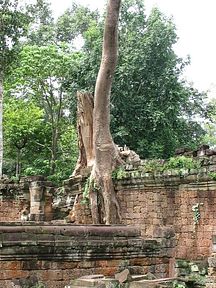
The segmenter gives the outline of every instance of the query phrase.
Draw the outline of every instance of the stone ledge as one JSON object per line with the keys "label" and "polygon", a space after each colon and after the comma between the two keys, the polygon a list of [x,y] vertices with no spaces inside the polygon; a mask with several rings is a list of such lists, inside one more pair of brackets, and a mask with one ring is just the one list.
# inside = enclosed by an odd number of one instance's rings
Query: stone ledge
{"label": "stone ledge", "polygon": [[26,232],[24,233],[44,234],[48,233],[57,235],[57,234],[74,236],[85,237],[92,237],[96,236],[107,237],[138,237],[142,234],[139,229],[133,226],[119,225],[86,225],[64,224],[58,224],[58,225],[45,222],[37,222],[29,221],[24,223],[20,222],[13,222],[9,223],[5,222],[0,222],[0,234],[5,233],[21,233]]}
{"label": "stone ledge", "polygon": [[70,225],[54,226],[45,224],[43,225],[8,225],[0,226],[0,260],[29,260],[33,259],[44,260],[69,260],[73,261],[105,259],[128,259],[149,256],[154,257],[160,254],[161,247],[159,242],[155,240],[146,240],[140,237],[140,232],[137,228],[120,225],[121,226],[82,226]]}

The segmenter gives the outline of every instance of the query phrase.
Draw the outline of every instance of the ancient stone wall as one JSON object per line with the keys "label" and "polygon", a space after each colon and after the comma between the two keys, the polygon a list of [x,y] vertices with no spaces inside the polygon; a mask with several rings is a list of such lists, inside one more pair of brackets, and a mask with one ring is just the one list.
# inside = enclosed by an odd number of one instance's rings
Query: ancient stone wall
{"label": "ancient stone wall", "polygon": [[211,255],[208,259],[208,266],[209,266],[208,270],[208,274],[206,286],[208,288],[216,288],[216,236],[214,235],[212,240],[213,240],[213,250]]}
{"label": "ancient stone wall", "polygon": [[22,201],[18,200],[12,200],[8,199],[6,200],[1,200],[0,203],[0,220],[3,221],[7,222],[17,220],[17,221],[20,220],[20,211],[22,211],[23,207]]}
{"label": "ancient stone wall", "polygon": [[[212,236],[216,231],[216,224],[215,220],[216,212],[216,183],[212,181],[201,181],[201,176],[199,184],[193,180],[188,182],[186,178],[179,180],[182,182],[175,185],[177,179],[173,179],[172,185],[168,185],[160,179],[153,180],[150,187],[147,183],[147,178],[145,181],[145,187],[136,189],[124,188],[119,189],[118,195],[122,209],[122,215],[124,224],[136,225],[140,227],[144,236],[150,238],[165,237],[169,227],[175,235],[175,257],[185,259],[197,259],[204,258],[210,255],[212,246]],[[198,218],[196,220],[196,212]]]}
{"label": "ancient stone wall", "polygon": [[[212,180],[210,173],[216,172],[216,156],[211,156],[202,160],[202,167],[196,171],[196,169],[172,170],[161,173],[144,172],[141,168],[135,170],[129,167],[121,179],[116,180],[115,187],[121,208],[123,224],[134,225],[140,228],[142,232],[142,236],[149,238],[157,238],[162,241],[165,249],[171,248],[173,252],[173,257],[184,259],[192,259],[194,260],[206,258],[211,254],[212,248],[212,235],[216,235],[216,181]],[[0,205],[0,221],[16,221],[20,220],[20,211],[24,205],[30,198],[29,182],[25,180],[19,183],[19,187],[14,183],[2,183],[0,186],[1,198]],[[76,224],[91,224],[91,216],[88,204],[81,203],[82,197],[82,187],[80,178],[66,181],[65,186],[65,192],[67,196],[74,197],[79,193],[79,200],[75,206],[75,216]],[[50,197],[46,201],[49,205],[45,205],[49,218],[52,213],[51,208]],[[37,179],[39,181],[44,185],[43,180]]]}
{"label": "ancient stone wall", "polygon": [[21,212],[24,207],[28,202],[29,204],[29,191],[28,182],[26,181],[21,180],[20,182],[11,180],[9,179],[1,179],[0,182],[0,221],[10,222],[11,221],[18,221],[20,220]]}
{"label": "ancient stone wall", "polygon": [[118,226],[99,226],[51,225],[40,223],[29,222],[24,224],[16,223],[11,224],[5,223],[0,223],[0,287],[30,287],[40,282],[45,283],[47,288],[61,288],[70,283],[71,280],[84,275],[98,274],[102,274],[106,276],[111,276],[127,267],[134,274],[145,274],[149,272],[153,273],[158,277],[167,277],[169,273],[169,265],[171,255],[165,254],[160,242],[155,240],[146,240],[142,238],[139,230],[134,227]]}
{"label": "ancient stone wall", "polygon": [[30,176],[21,178],[20,181],[15,181],[8,179],[0,179],[0,222],[20,221],[22,217],[23,212],[25,209],[25,215],[28,220],[44,220],[48,221],[52,220],[53,216],[52,211],[52,195],[54,187],[51,182],[47,181],[43,176]]}
{"label": "ancient stone wall", "polygon": [[[141,229],[143,237],[164,239],[165,246],[176,247],[173,250],[173,257],[194,260],[207,258],[210,255],[212,247],[212,235],[216,234],[216,181],[212,180],[212,174],[216,169],[216,156],[202,157],[201,160],[202,166],[198,169],[190,169],[171,170],[163,172],[143,172],[141,167],[135,170],[130,168],[122,175],[122,179],[116,180],[115,187],[121,208],[123,224],[135,225]],[[76,223],[91,223],[90,211],[87,204],[82,204],[81,201],[75,205]],[[65,183],[67,192],[72,195],[79,194],[82,201],[82,189],[80,183],[80,179],[71,179]]]}

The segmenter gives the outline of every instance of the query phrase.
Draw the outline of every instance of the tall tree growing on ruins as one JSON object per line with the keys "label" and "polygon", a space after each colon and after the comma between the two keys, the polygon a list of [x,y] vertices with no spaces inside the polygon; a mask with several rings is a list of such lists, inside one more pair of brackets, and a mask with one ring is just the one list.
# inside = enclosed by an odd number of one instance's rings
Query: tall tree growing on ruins
{"label": "tall tree growing on ruins", "polygon": [[93,138],[95,158],[94,171],[93,169],[94,176],[102,192],[105,212],[105,220],[106,224],[116,223],[120,218],[118,205],[112,181],[112,171],[116,166],[118,159],[118,153],[113,141],[110,131],[110,97],[112,81],[117,62],[118,44],[118,22],[121,0],[109,0],[107,8],[107,13],[104,30],[103,47],[101,64],[96,83],[94,100],[93,123]]}
{"label": "tall tree growing on ruins", "polygon": [[[107,224],[114,224],[120,221],[120,211],[113,185],[112,176],[112,172],[121,161],[118,151],[113,141],[110,131],[110,99],[111,87],[114,73],[117,62],[118,44],[118,23],[121,0],[109,0],[107,6],[107,13],[105,23],[103,41],[102,59],[96,83],[94,99],[93,119],[88,117],[90,109],[88,108],[93,102],[89,94],[78,94],[78,102],[80,103],[78,111],[80,117],[83,117],[82,121],[77,121],[81,132],[81,147],[85,147],[80,153],[85,154],[82,158],[94,158],[89,167],[93,162],[89,185],[89,189],[92,212],[93,222],[98,223],[102,220],[98,210],[98,198],[100,194],[102,202],[104,222]],[[93,141],[93,145],[88,145],[88,141]],[[88,166],[88,159],[87,159],[85,164]],[[78,170],[75,169],[75,175]],[[93,137],[90,136],[92,132]]]}
{"label": "tall tree growing on ruins", "polygon": [[[111,98],[111,130],[114,141],[121,146],[125,144],[135,151],[143,158],[167,158],[174,154],[175,148],[186,146],[192,149],[197,146],[204,132],[197,120],[206,113],[205,94],[199,91],[184,79],[183,74],[185,68],[190,62],[188,58],[183,59],[176,55],[174,46],[178,38],[173,20],[167,17],[155,7],[147,17],[144,0],[123,0],[119,25],[120,34],[119,38],[118,61],[113,84]],[[102,30],[103,22],[100,18],[97,23],[92,22],[89,30],[83,35],[84,43],[82,50],[83,58],[78,80],[79,89],[93,91],[100,61]]]}
{"label": "tall tree growing on ruins", "polygon": [[0,177],[2,176],[3,156],[3,130],[2,126],[3,114],[3,83],[6,72],[7,73],[9,66],[14,60],[17,53],[17,45],[19,42],[20,37],[24,35],[29,21],[29,17],[18,8],[18,0],[1,0],[0,3]]}

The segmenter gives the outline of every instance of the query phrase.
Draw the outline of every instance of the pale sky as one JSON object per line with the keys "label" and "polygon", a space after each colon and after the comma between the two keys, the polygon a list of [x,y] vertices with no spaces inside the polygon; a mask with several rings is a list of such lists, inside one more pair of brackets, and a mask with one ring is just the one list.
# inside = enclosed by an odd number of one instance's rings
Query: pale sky
{"label": "pale sky", "polygon": [[[187,68],[185,75],[188,80],[194,82],[194,86],[202,90],[211,89],[216,83],[216,39],[215,41],[216,18],[215,14],[216,8],[216,0],[144,0],[148,13],[155,5],[168,16],[173,16],[173,18],[177,28],[177,34],[179,37],[179,41],[175,48],[177,55],[184,57],[189,54],[191,57],[191,64],[189,68]],[[70,7],[71,0],[49,0],[52,4],[53,9],[56,16],[60,15],[66,8]],[[82,4],[87,5],[92,8],[102,9],[107,1],[105,0],[78,0],[76,1]]]}

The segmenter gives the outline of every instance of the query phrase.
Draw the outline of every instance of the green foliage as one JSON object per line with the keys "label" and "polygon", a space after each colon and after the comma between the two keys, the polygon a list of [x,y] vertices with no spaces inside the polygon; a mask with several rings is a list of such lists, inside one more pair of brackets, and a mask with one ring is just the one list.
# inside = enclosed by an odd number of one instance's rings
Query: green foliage
{"label": "green foliage", "polygon": [[143,171],[152,173],[159,172],[163,173],[163,172],[171,170],[175,170],[179,171],[180,174],[186,170],[197,169],[201,167],[201,161],[190,157],[182,156],[175,156],[177,157],[172,157],[165,161],[156,159],[145,160],[144,164],[141,169]]}
{"label": "green foliage", "polygon": [[178,169],[197,169],[201,167],[200,161],[190,157],[182,156],[178,156],[176,157],[171,157],[165,164],[163,169],[165,170]]}
{"label": "green foliage", "polygon": [[36,145],[41,142],[41,137],[47,125],[44,122],[44,114],[43,110],[36,106],[34,102],[21,99],[9,98],[4,103],[4,120],[3,124],[4,132],[4,143],[5,155],[4,164],[8,163],[10,165],[4,165],[4,173],[11,175],[13,175],[16,165],[16,177],[21,171],[21,164],[25,164],[22,162],[29,162],[28,157],[30,153],[31,155],[30,160],[33,161],[34,157],[31,157],[38,152]]}
{"label": "green foliage", "polygon": [[11,181],[15,182],[19,183],[19,177],[13,176],[9,178],[11,179],[9,180],[13,180]]}
{"label": "green foliage", "polygon": [[88,204],[89,202],[89,194],[90,188],[92,184],[92,180],[90,176],[86,179],[84,186],[83,195],[82,204]]}
{"label": "green foliage", "polygon": [[163,171],[163,161],[155,159],[153,159],[145,161],[144,165],[143,166],[143,170],[146,172],[158,172]]}
{"label": "green foliage", "polygon": [[201,217],[200,210],[200,206],[204,204],[202,203],[197,203],[192,206],[194,224],[197,225],[199,222]]}
{"label": "green foliage", "polygon": [[[46,141],[44,145],[46,149],[46,156],[49,161],[50,174],[53,180],[61,179],[70,175],[73,166],[71,161],[77,154],[77,149],[73,146],[75,134],[72,130],[69,108],[69,91],[72,85],[67,85],[67,80],[70,75],[71,66],[75,71],[79,61],[79,53],[71,53],[70,49],[65,44],[60,47],[53,45],[39,47],[35,45],[31,46],[24,46],[20,54],[19,63],[14,69],[8,78],[5,86],[8,97],[21,95],[22,99],[30,99],[36,103],[44,112],[44,119],[47,128]],[[66,146],[71,141],[71,146],[74,150],[72,155],[68,159],[68,154]],[[27,170],[28,173],[34,173],[38,172],[37,166],[32,170]],[[44,174],[47,169],[46,166],[42,166],[41,172]],[[61,166],[66,167],[67,173]],[[66,153],[67,157],[60,157]],[[74,137],[72,141],[70,135]]]}
{"label": "green foliage", "polygon": [[72,53],[66,44],[60,47],[53,45],[39,47],[35,45],[31,46],[24,46],[19,56],[19,62],[10,74],[5,85],[6,94],[16,96],[21,95],[23,98],[32,99],[45,111],[46,119],[52,127],[53,131],[59,127],[62,118],[67,118],[63,112],[66,111],[69,115],[70,99],[69,95],[74,92],[76,75],[79,63],[80,53],[76,52]]}
{"label": "green foliage", "polygon": [[[77,157],[76,133],[74,128],[71,123],[69,95],[74,92],[74,86],[70,77],[76,77],[76,71],[79,63],[80,53],[76,52],[72,53],[71,49],[66,44],[62,43],[56,44],[55,38],[56,34],[50,6],[46,0],[40,0],[35,4],[27,5],[27,10],[32,22],[29,31],[28,36],[24,41],[29,44],[23,46],[17,60],[13,65],[4,84],[5,92],[5,97],[9,99],[19,98],[20,100],[34,103],[43,113],[42,117],[43,127],[33,136],[32,130],[36,130],[36,124],[29,115],[35,116],[27,109],[18,115],[22,118],[23,113],[26,120],[29,117],[27,126],[22,125],[18,128],[20,121],[16,121],[17,125],[10,128],[5,119],[5,124],[10,137],[6,136],[5,143],[11,143],[12,137],[19,136],[21,142],[28,138],[28,145],[22,148],[21,162],[22,170],[22,174],[27,175],[41,174],[47,176],[52,180],[58,184],[63,179],[68,178],[72,171]],[[10,174],[14,173],[14,162],[9,155],[15,152],[10,149],[9,145],[5,145],[5,164],[6,172]],[[15,133],[9,132],[14,127]],[[9,109],[11,105],[7,100]],[[23,133],[28,133],[27,138]]]}
{"label": "green foliage", "polygon": [[89,204],[89,195],[90,191],[97,193],[100,189],[100,188],[96,182],[93,180],[91,174],[88,178],[87,176],[84,186],[83,192],[82,196],[83,194],[82,204]]}
{"label": "green foliage", "polygon": [[56,37],[58,41],[67,43],[71,42],[79,36],[84,34],[85,32],[89,30],[89,27],[91,27],[93,23],[97,24],[97,21],[99,16],[97,11],[93,11],[89,10],[90,9],[79,4],[74,1],[72,1],[71,8],[67,9],[64,13],[64,14],[59,17],[56,24]]}
{"label": "green foliage", "polygon": [[215,148],[216,146],[216,127],[215,123],[216,119],[216,101],[215,99],[211,99],[208,103],[208,107],[207,114],[209,118],[209,121],[205,121],[204,126],[206,133],[203,138],[202,141],[202,142],[207,144],[211,147]]}
{"label": "green foliage", "polygon": [[126,177],[127,176],[127,172],[125,171],[124,167],[120,166],[116,168],[112,173],[112,178],[116,180],[120,180]]}
{"label": "green foliage", "polygon": [[2,125],[3,105],[2,107],[3,99],[3,85],[6,75],[10,72],[10,68],[11,64],[17,60],[17,56],[20,44],[20,38],[26,34],[27,28],[29,22],[29,18],[23,9],[18,6],[18,0],[1,0],[0,3],[0,176],[2,176],[3,152],[3,132]]}
{"label": "green foliage", "polygon": [[17,53],[19,46],[19,42],[20,38],[26,35],[28,26],[30,21],[30,18],[26,11],[18,6],[18,0],[1,0],[0,19],[0,28],[1,26],[0,33],[0,69],[2,74],[6,73],[9,66],[15,59],[17,57]]}
{"label": "green foliage", "polygon": [[27,43],[31,45],[44,46],[48,45],[49,44],[53,44],[55,41],[55,27],[53,15],[52,16],[51,4],[45,0],[37,0],[35,4],[28,4],[27,7],[28,14],[30,15],[31,19],[31,24],[28,30],[28,36],[26,40]]}
{"label": "green foliage", "polygon": [[41,155],[37,155],[37,157],[35,160],[31,161],[31,163],[28,163],[26,168],[24,170],[23,168],[22,174],[26,176],[43,175],[47,176],[48,174],[49,176],[49,170],[50,172],[49,165],[49,161],[39,157]]}
{"label": "green foliage", "polygon": [[195,274],[192,274],[188,277],[190,281],[193,281],[194,282],[194,286],[197,287],[206,287],[206,277],[198,274],[197,273],[193,273]]}
{"label": "green foliage", "polygon": [[60,182],[66,179],[68,179],[72,172],[75,166],[77,159],[78,155],[77,138],[76,130],[73,125],[66,123],[64,129],[62,129],[62,133],[60,136],[58,146],[58,151],[56,163],[56,168],[54,177],[56,178],[55,182]]}
{"label": "green foliage", "polygon": [[[23,47],[21,52],[19,56],[19,62],[17,66],[11,75],[9,80],[13,80],[9,83],[14,88],[25,89],[29,88],[30,92],[33,96],[40,93],[45,97],[44,92],[48,92],[48,89],[52,89],[53,93],[59,90],[59,86],[64,86],[63,82],[66,78],[70,72],[71,65],[75,70],[77,67],[80,53],[77,52],[71,53],[70,49],[65,45],[63,45],[60,47],[50,44],[50,45],[40,47],[35,45],[33,46],[27,45]],[[54,81],[57,81],[56,85],[54,85]]]}
{"label": "green foliage", "polygon": [[215,181],[216,181],[216,172],[212,172],[208,174],[211,179]]}
{"label": "green foliage", "polygon": [[180,283],[178,281],[174,281],[173,285],[171,286],[174,288],[187,288],[186,284]]}
{"label": "green foliage", "polygon": [[[49,124],[45,122],[45,114],[43,110],[37,106],[33,101],[29,100],[29,101],[21,99],[9,98],[4,103],[5,110],[4,110],[5,158],[4,173],[10,175],[14,174],[16,162],[16,151],[20,150],[21,152],[20,163],[22,168],[21,173],[23,175],[41,175],[48,176],[50,172],[50,163],[49,159],[50,149],[50,142],[51,128]],[[63,179],[67,179],[71,174],[76,162],[77,154],[77,142],[76,131],[74,127],[66,122],[61,128],[61,135],[59,136],[58,149],[58,153],[56,161],[56,170],[54,175],[50,176],[50,180],[54,181],[56,184],[60,183]]]}
{"label": "green foliage", "polygon": [[37,135],[42,128],[44,124],[43,110],[37,106],[31,101],[20,99],[10,98],[4,102],[4,125],[5,141],[11,146],[12,150],[16,148],[19,149],[24,148],[27,144],[27,143],[33,139],[35,140],[37,139]]}
{"label": "green foliage", "polygon": [[[203,100],[205,96],[181,79],[185,66],[189,64],[189,59],[183,60],[174,53],[173,46],[178,39],[172,19],[167,18],[157,9],[153,9],[149,17],[145,17],[145,8],[142,0],[124,0],[122,7],[119,29],[119,53],[118,66],[115,74],[111,97],[111,127],[115,142],[122,146],[125,144],[135,151],[143,158],[167,158],[174,154],[175,149],[186,144],[191,147],[198,144],[204,131],[195,120],[195,115],[203,115],[205,108]],[[94,90],[94,85],[100,61],[102,32],[103,21],[98,21],[98,26],[90,25],[90,32],[85,33],[84,41],[82,69],[79,73],[78,84],[81,89]]]}
{"label": "green foliage", "polygon": [[[16,155],[15,142],[19,147],[26,138],[26,144],[21,149],[20,161],[23,175],[41,174],[58,183],[69,176],[75,164],[77,155],[76,134],[72,124],[75,120],[76,101],[75,92],[79,89],[94,91],[95,82],[101,58],[101,53],[104,17],[100,17],[97,11],[92,11],[72,1],[71,7],[56,22],[53,18],[49,3],[45,0],[40,0],[35,4],[28,5],[25,9],[18,9],[18,1],[3,0],[4,8],[0,13],[1,24],[3,28],[0,32],[0,39],[3,44],[0,59],[7,69],[7,78],[4,82],[6,112],[5,117],[11,119],[7,124],[5,119],[5,171],[13,175]],[[172,19],[167,18],[157,9],[153,9],[148,18],[145,14],[145,7],[142,0],[125,0],[122,4],[122,10],[120,18],[119,60],[111,95],[111,127],[115,142],[122,146],[126,144],[143,158],[167,158],[171,156],[176,148],[186,144],[191,147],[197,144],[203,135],[203,131],[199,124],[194,120],[196,115],[203,115],[206,111],[203,101],[205,95],[199,92],[182,80],[182,73],[185,66],[189,64],[189,59],[183,60],[174,53],[173,46],[178,39]],[[170,160],[166,164],[167,169],[182,169],[181,164],[187,169],[195,168],[195,164],[186,159]],[[162,164],[153,161],[146,164],[145,171],[163,170]],[[24,104],[19,109],[20,116],[13,115],[14,103],[26,103],[31,103],[28,109]],[[126,172],[120,168],[112,173],[115,179],[121,179],[126,177]],[[81,38],[84,42],[82,47],[78,52],[75,48],[77,38]],[[25,35],[22,45],[18,45],[20,37]],[[13,46],[9,47],[6,40],[8,36]]]}
{"label": "green foliage", "polygon": [[[123,144],[125,143],[143,157],[167,158],[173,153],[176,148],[192,140],[193,130],[202,131],[202,129],[197,129],[185,107],[190,107],[193,101],[198,104],[199,99],[201,96],[179,79],[186,62],[176,56],[172,48],[177,40],[174,24],[156,9],[153,9],[148,19],[143,18],[143,7],[139,8],[137,5],[143,1],[125,1],[125,7],[123,4],[123,14],[121,20],[123,27],[128,27],[122,30],[120,38],[119,65],[116,73],[114,85],[112,102],[113,128],[114,135],[117,143]],[[118,137],[119,127],[124,127],[125,133]],[[128,9],[128,6],[136,7],[136,9]]]}

